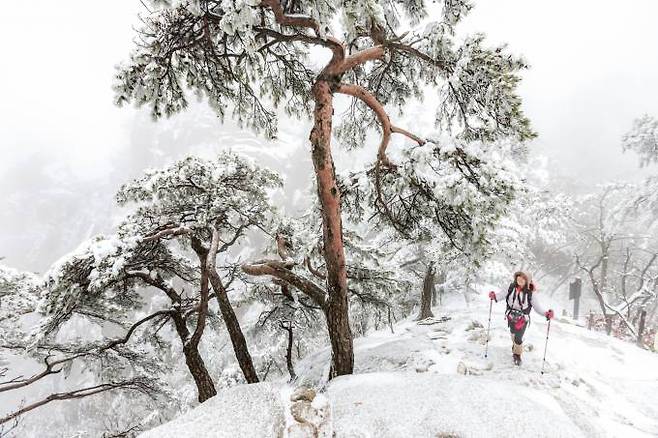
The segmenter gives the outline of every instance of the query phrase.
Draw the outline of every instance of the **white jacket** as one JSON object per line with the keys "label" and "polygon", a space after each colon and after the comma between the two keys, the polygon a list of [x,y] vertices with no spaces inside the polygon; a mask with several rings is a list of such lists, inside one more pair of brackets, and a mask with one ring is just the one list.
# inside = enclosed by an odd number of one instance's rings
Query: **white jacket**
{"label": "white jacket", "polygon": [[[534,311],[544,317],[547,310],[544,305],[537,287],[535,286],[534,290],[530,295],[530,301],[528,297],[524,297],[525,294],[522,290],[518,295],[514,289],[508,299],[507,307],[511,307],[513,309],[519,310],[527,314],[529,313],[528,307],[531,306]],[[504,302],[509,292],[504,290],[500,292],[503,295],[496,294],[497,302]]]}

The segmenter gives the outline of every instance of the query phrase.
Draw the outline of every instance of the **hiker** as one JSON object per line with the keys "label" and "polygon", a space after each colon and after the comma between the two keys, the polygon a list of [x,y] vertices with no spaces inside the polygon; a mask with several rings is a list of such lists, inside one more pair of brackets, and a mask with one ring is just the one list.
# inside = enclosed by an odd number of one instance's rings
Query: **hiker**
{"label": "hiker", "polygon": [[[537,287],[528,277],[526,273],[519,271],[514,274],[514,280],[509,286],[505,300],[506,302],[506,318],[511,332],[513,359],[515,365],[521,365],[521,355],[523,351],[523,336],[528,324],[531,309],[550,320],[554,317],[554,312],[550,309],[545,311],[537,294]],[[489,298],[498,302],[495,291],[489,293]]]}

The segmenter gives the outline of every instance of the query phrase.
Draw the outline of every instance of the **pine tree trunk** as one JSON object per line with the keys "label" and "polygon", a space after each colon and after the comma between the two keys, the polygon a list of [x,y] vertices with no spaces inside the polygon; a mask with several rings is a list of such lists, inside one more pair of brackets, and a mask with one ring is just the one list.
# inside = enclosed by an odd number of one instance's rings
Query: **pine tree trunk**
{"label": "pine tree trunk", "polygon": [[434,289],[435,271],[433,266],[434,265],[430,263],[427,268],[424,280],[423,285],[421,296],[421,300],[420,313],[416,320],[426,319],[434,316],[431,309],[433,291]]}
{"label": "pine tree trunk", "polygon": [[293,327],[290,322],[287,326],[285,323],[281,323],[282,328],[287,331],[287,341],[286,361],[287,367],[290,377],[290,383],[296,379],[296,375],[293,364],[292,360],[293,338]]}
{"label": "pine tree trunk", "polygon": [[[323,226],[324,257],[326,264],[326,277],[328,297],[325,313],[332,350],[332,363],[329,378],[352,373],[354,360],[352,334],[349,323],[346,268],[343,242],[341,212],[341,201],[336,179],[330,141],[331,137],[333,108],[331,83],[321,78],[313,86],[313,93],[315,102],[314,125],[310,135],[310,140],[312,147],[312,159],[316,176],[318,196],[320,201]],[[337,81],[332,86],[337,85]]]}
{"label": "pine tree trunk", "polygon": [[210,281],[216,296],[223,319],[230,337],[235,355],[241,369],[245,378],[248,383],[257,383],[259,380],[249,352],[247,344],[236,315],[229,300],[228,296],[219,276],[216,271],[211,271],[209,274]]}
{"label": "pine tree trunk", "polygon": [[215,387],[197,347],[189,347],[186,345],[183,349],[185,356],[187,366],[194,379],[198,392],[198,400],[201,403],[217,394]]}
{"label": "pine tree trunk", "polygon": [[217,394],[213,381],[198,350],[198,346],[188,342],[190,337],[190,333],[182,316],[180,313],[173,313],[173,319],[176,330],[183,344],[183,351],[188,369],[194,380],[197,387],[198,399],[200,404]]}

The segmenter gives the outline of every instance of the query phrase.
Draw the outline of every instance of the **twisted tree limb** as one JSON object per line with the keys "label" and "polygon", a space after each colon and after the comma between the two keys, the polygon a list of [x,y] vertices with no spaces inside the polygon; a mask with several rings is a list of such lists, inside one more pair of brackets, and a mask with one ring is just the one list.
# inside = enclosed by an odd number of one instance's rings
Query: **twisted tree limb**
{"label": "twisted tree limb", "polygon": [[283,262],[275,260],[262,260],[249,264],[245,264],[241,266],[245,273],[255,276],[271,276],[287,282],[301,291],[308,296],[320,307],[325,309],[327,304],[325,291],[314,283],[307,279],[296,274],[289,269],[292,262]]}
{"label": "twisted tree limb", "polygon": [[46,366],[43,371],[29,378],[22,380],[13,379],[7,382],[0,383],[0,392],[10,391],[24,387],[34,383],[49,375],[61,372],[62,368],[61,366],[74,360],[77,358],[99,353],[113,348],[118,345],[127,343],[137,328],[141,325],[161,315],[169,315],[172,311],[168,309],[155,312],[145,317],[134,323],[123,337],[115,339],[101,346],[92,348],[51,362],[49,361],[50,355],[46,356],[44,360]]}
{"label": "twisted tree limb", "polygon": [[55,393],[50,395],[43,399],[25,406],[18,410],[4,417],[0,418],[0,425],[8,422],[28,412],[54,401],[63,400],[78,399],[105,392],[116,389],[135,390],[144,393],[152,392],[153,388],[149,385],[147,380],[142,378],[138,378],[116,382],[111,382],[77,389],[72,391]]}

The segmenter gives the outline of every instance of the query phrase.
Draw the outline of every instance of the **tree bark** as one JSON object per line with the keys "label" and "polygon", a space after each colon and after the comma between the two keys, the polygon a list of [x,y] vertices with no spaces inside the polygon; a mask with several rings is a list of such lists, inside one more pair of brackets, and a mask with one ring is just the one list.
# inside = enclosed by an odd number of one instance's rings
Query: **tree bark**
{"label": "tree bark", "polygon": [[432,299],[434,288],[435,272],[434,267],[432,263],[430,263],[427,268],[424,280],[423,285],[421,296],[421,301],[420,312],[417,318],[417,320],[425,319],[434,316],[431,309]]}
{"label": "tree bark", "polygon": [[188,344],[184,346],[183,350],[187,367],[192,375],[197,387],[199,403],[202,403],[217,394],[217,392],[211,377],[199,352],[197,347],[188,347]]}
{"label": "tree bark", "polygon": [[245,378],[248,383],[258,383],[259,379],[257,374],[250,354],[248,348],[247,343],[236,315],[230,302],[226,291],[217,272],[212,269],[209,273],[211,283],[224,321],[232,343],[233,348],[236,358]]}
{"label": "tree bark", "polygon": [[293,336],[293,326],[291,322],[283,322],[283,320],[280,324],[281,328],[287,332],[287,341],[286,362],[288,371],[290,376],[290,382],[294,381],[297,377],[294,368],[292,360]]}
{"label": "tree bark", "polygon": [[316,176],[318,196],[320,201],[323,226],[324,257],[326,264],[326,280],[328,296],[325,313],[332,350],[332,361],[329,378],[352,373],[354,363],[352,334],[349,323],[347,284],[347,277],[343,242],[341,212],[341,199],[336,179],[330,143],[331,138],[333,107],[333,93],[338,85],[338,78],[334,78],[331,83],[324,77],[317,80],[312,89],[315,103],[314,116],[314,125],[310,135],[312,150],[312,159]]}
{"label": "tree bark", "polygon": [[[205,315],[207,311],[208,289],[208,278],[205,267],[206,263],[203,255],[199,255],[202,270],[201,287],[201,301],[199,305],[199,315],[193,336],[190,332],[179,307],[174,307],[172,311],[167,311],[171,316],[177,333],[182,343],[187,367],[194,380],[197,387],[198,399],[201,403],[217,394],[213,381],[198,350],[198,348],[205,324]],[[180,305],[181,301],[180,296],[172,287],[167,285],[159,275],[155,277],[139,272],[131,272],[130,275],[141,279],[146,283],[163,291],[170,299],[173,305]],[[146,320],[146,317],[134,325],[124,339],[115,342],[127,341],[135,327]],[[157,315],[157,312],[150,317]]]}
{"label": "tree bark", "polygon": [[225,288],[216,269],[216,257],[218,249],[219,231],[215,227],[212,231],[213,237],[210,249],[205,248],[200,240],[194,237],[191,239],[192,247],[201,261],[202,279],[206,278],[212,286],[224,321],[232,343],[233,348],[236,358],[245,378],[248,383],[257,383],[259,380],[242,331],[239,322],[230,302]]}
{"label": "tree bark", "polygon": [[198,350],[198,346],[188,341],[190,337],[190,333],[181,314],[173,311],[172,316],[175,328],[183,344],[183,351],[188,369],[194,380],[197,387],[198,397],[199,402],[202,403],[217,394],[213,381]]}

